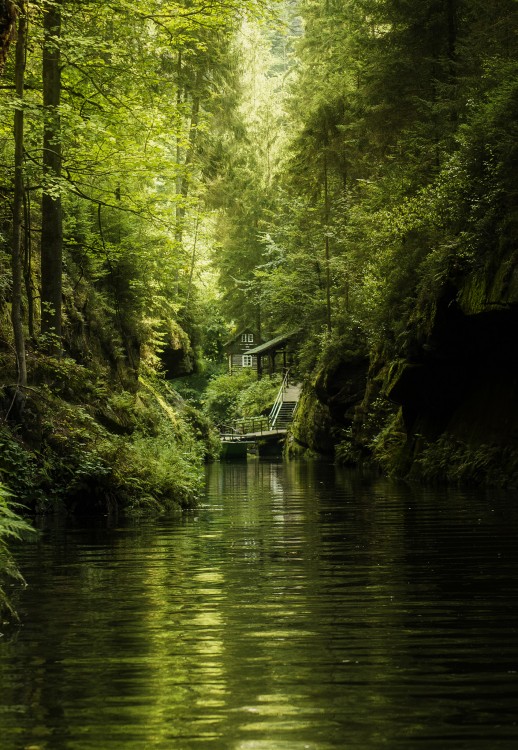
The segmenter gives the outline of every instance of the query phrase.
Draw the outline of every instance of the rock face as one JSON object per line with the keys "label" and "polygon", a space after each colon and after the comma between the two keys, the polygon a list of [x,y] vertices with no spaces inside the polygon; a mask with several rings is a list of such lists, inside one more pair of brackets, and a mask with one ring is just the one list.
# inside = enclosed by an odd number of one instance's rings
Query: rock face
{"label": "rock face", "polygon": [[406,432],[410,435],[420,433],[433,441],[445,431],[469,441],[507,441],[517,434],[518,403],[516,390],[518,358],[518,348],[515,343],[518,320],[518,307],[467,315],[452,307],[444,317],[442,331],[435,330],[434,343],[424,346],[419,360],[412,362],[403,360],[394,367],[386,389],[387,398],[401,405]]}
{"label": "rock face", "polygon": [[301,397],[291,433],[292,440],[290,450],[292,454],[298,451],[308,450],[315,453],[333,456],[336,444],[340,442],[343,432],[351,428],[355,418],[355,409],[362,400],[366,389],[369,360],[365,354],[338,351],[331,362],[321,369],[311,385],[307,385]]}
{"label": "rock face", "polygon": [[518,254],[512,254],[500,263],[486,266],[460,280],[447,283],[421,316],[420,323],[410,322],[404,350],[378,353],[369,361],[367,357],[337,352],[336,358],[318,373],[301,406],[293,434],[295,441],[320,453],[331,454],[348,463],[369,460],[388,472],[400,476],[431,481],[473,481],[518,486]]}
{"label": "rock face", "polygon": [[291,428],[287,446],[288,456],[309,455],[317,455],[332,456],[334,452],[334,440],[332,434],[333,424],[328,407],[319,400],[313,387],[307,385],[300,398],[298,408]]}
{"label": "rock face", "polygon": [[517,480],[518,450],[518,349],[515,342],[518,329],[518,276],[516,255],[512,255],[499,265],[488,267],[468,277],[457,286],[450,283],[436,302],[435,313],[428,335],[415,346],[413,355],[393,364],[385,383],[385,395],[400,406],[407,439],[399,469],[401,473],[429,479],[467,479],[515,484]]}

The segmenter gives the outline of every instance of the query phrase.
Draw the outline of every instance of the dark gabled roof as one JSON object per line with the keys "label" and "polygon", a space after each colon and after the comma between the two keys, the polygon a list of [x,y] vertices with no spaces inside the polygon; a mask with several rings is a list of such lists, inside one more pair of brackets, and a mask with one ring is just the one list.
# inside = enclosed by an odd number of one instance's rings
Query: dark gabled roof
{"label": "dark gabled roof", "polygon": [[235,335],[223,344],[224,348],[228,347],[235,342],[239,340],[240,336],[245,333],[253,333],[255,337],[257,335],[256,331],[251,327],[246,327],[248,328],[243,328],[238,331]]}
{"label": "dark gabled roof", "polygon": [[246,353],[249,355],[261,355],[280,348],[292,338],[300,332],[298,329],[286,334],[280,335],[252,349],[249,349]]}

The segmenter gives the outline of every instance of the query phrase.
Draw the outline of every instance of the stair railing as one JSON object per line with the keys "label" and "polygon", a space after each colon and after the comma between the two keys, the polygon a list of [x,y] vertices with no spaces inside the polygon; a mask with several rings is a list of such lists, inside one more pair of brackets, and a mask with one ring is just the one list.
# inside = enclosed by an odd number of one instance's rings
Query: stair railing
{"label": "stair railing", "polygon": [[282,406],[283,401],[284,393],[288,386],[289,374],[289,369],[285,373],[285,374],[274,404],[270,412],[269,417],[269,421],[270,429],[274,429],[280,411]]}
{"label": "stair railing", "polygon": [[269,427],[268,417],[264,416],[260,416],[258,417],[250,417],[238,419],[233,422],[233,426],[240,435],[244,435],[252,433],[261,433],[268,429]]}

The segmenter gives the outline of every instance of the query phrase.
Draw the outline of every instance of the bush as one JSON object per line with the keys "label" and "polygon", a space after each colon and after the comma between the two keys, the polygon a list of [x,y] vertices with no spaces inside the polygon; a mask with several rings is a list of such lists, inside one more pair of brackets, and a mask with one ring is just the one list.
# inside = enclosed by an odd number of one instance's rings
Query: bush
{"label": "bush", "polygon": [[38,489],[41,474],[36,457],[23,443],[16,434],[3,425],[0,429],[0,480],[7,489],[24,505],[39,499],[41,494]]}
{"label": "bush", "polygon": [[436,441],[425,446],[421,454],[415,461],[409,476],[412,480],[416,478],[427,483],[448,483],[481,485],[482,484],[514,488],[518,486],[518,455],[515,446],[488,445],[472,446],[445,433]]}
{"label": "bush", "polygon": [[194,505],[201,483],[203,460],[217,456],[219,444],[206,417],[184,401],[159,378],[147,381],[141,378],[141,388],[135,395],[126,391],[115,391],[103,398],[102,393],[90,403],[78,404],[73,379],[67,400],[56,396],[46,385],[30,389],[31,397],[26,399],[24,415],[30,404],[37,417],[37,438],[27,442],[27,420],[20,424],[0,427],[0,479],[18,501],[39,512],[50,512],[57,508],[76,513],[87,514],[146,508],[160,510]]}
{"label": "bush", "polygon": [[239,398],[242,391],[255,382],[255,375],[249,370],[244,370],[234,375],[224,374],[211,379],[207,387],[203,401],[203,411],[212,419],[214,423],[220,426],[232,421],[240,416],[239,405]]}
{"label": "bush", "polygon": [[236,419],[261,416],[269,411],[274,403],[282,381],[280,375],[275,375],[257,380],[253,371],[243,370],[234,375],[224,374],[211,379],[208,385],[203,402],[204,412],[218,425],[225,425]]}
{"label": "bush", "polygon": [[14,503],[4,485],[0,484],[0,615],[7,613],[16,618],[12,603],[6,593],[5,588],[6,581],[10,579],[23,583],[23,578],[8,547],[8,542],[14,539],[19,539],[30,534],[34,533],[34,529],[16,513],[22,507]]}
{"label": "bush", "polygon": [[237,402],[238,412],[241,417],[252,417],[259,416],[270,411],[275,401],[282,382],[282,378],[278,373],[269,377],[264,377],[260,380],[256,380],[238,394]]}
{"label": "bush", "polygon": [[130,442],[121,443],[114,455],[113,474],[113,482],[117,497],[124,501],[125,508],[132,514],[168,511],[180,508],[193,507],[197,502],[203,479],[200,458],[180,444],[175,443],[173,434],[164,433],[160,439],[142,436]]}
{"label": "bush", "polygon": [[195,410],[185,405],[180,397],[163,382],[158,379],[151,382],[141,378],[142,386],[136,403],[139,427],[130,439],[121,438],[109,444],[110,456],[105,454],[105,459],[112,468],[111,480],[115,494],[131,513],[168,510],[195,506],[203,480],[202,463],[210,449],[210,429],[202,417],[197,420]]}

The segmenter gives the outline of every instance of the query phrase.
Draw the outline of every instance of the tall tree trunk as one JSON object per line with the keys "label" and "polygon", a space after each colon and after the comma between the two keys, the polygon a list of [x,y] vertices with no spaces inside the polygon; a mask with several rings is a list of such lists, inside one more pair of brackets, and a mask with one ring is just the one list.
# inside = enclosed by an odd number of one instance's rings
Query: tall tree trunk
{"label": "tall tree trunk", "polygon": [[191,259],[189,277],[187,290],[185,304],[185,308],[188,309],[193,279],[196,259],[196,252],[198,235],[199,221],[199,213],[196,217],[195,231]]}
{"label": "tall tree trunk", "polygon": [[176,211],[176,229],[175,238],[180,245],[183,239],[185,216],[185,203],[189,194],[189,182],[188,169],[192,162],[194,156],[198,131],[200,108],[200,98],[197,92],[200,78],[200,74],[196,74],[194,89],[195,93],[192,98],[191,106],[188,143],[182,163],[182,158],[181,149],[177,147],[177,159],[178,165],[182,165],[184,174],[180,174],[177,180],[177,186],[176,191],[178,201]]}
{"label": "tall tree trunk", "polygon": [[16,8],[15,3],[10,0],[0,0],[0,74],[2,73],[6,61],[10,43],[14,34],[16,21]]}
{"label": "tall tree trunk", "polygon": [[30,340],[34,340],[35,333],[34,322],[34,312],[35,290],[32,272],[32,254],[31,231],[31,211],[30,194],[29,189],[25,185],[24,194],[24,205],[23,209],[24,213],[24,262],[23,269],[25,284],[25,289],[27,304],[27,323]]}
{"label": "tall tree trunk", "polygon": [[[175,234],[175,239],[180,247],[182,238],[183,214],[179,199],[182,194],[183,177],[180,172],[180,166],[182,162],[181,133],[177,131],[176,140],[176,162],[178,171],[176,179],[176,194],[177,198],[175,214],[176,223]],[[182,63],[183,59],[181,51],[179,50],[177,64],[177,92],[176,103],[178,112],[181,111],[183,96],[183,74]],[[179,281],[177,278],[177,292]]]}
{"label": "tall tree trunk", "polygon": [[24,114],[23,107],[27,19],[25,3],[21,3],[20,8],[16,46],[15,69],[15,83],[17,103],[14,115],[14,139],[15,143],[14,166],[14,187],[13,210],[12,245],[11,265],[12,269],[12,304],[11,313],[18,372],[18,385],[26,386],[27,377],[24,334],[22,316],[22,286],[23,280],[22,247],[22,230],[24,186],[23,170],[24,148]]}
{"label": "tall tree trunk", "polygon": [[62,0],[56,0],[45,4],[43,24],[44,32],[43,61],[43,102],[44,108],[43,163],[44,187],[42,198],[41,267],[41,275],[42,333],[55,335],[54,344],[50,347],[57,353],[61,348],[62,296],[62,255],[63,249],[61,197],[56,182],[61,175],[62,156],[61,151],[61,134],[59,110],[61,91],[60,46]]}
{"label": "tall tree trunk", "polygon": [[455,95],[455,91],[457,82],[457,35],[458,15],[457,0],[447,0],[446,5],[447,37],[448,75],[448,83],[450,87],[450,99],[451,103],[450,118],[454,124],[458,121],[457,112],[458,102]]}
{"label": "tall tree trunk", "polygon": [[446,5],[446,15],[448,40],[447,42],[448,58],[450,65],[450,74],[454,79],[456,76],[454,64],[456,57],[457,31],[457,14],[458,16],[457,0],[447,0]]}
{"label": "tall tree trunk", "polygon": [[329,229],[330,213],[329,189],[328,182],[328,156],[327,149],[324,153],[324,202],[325,224],[325,261],[326,283],[326,324],[329,333],[332,329],[331,296],[331,278],[330,255]]}

